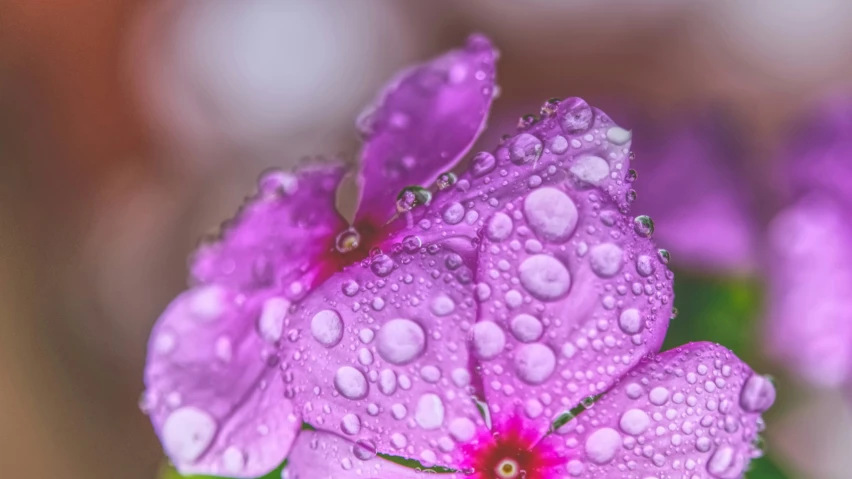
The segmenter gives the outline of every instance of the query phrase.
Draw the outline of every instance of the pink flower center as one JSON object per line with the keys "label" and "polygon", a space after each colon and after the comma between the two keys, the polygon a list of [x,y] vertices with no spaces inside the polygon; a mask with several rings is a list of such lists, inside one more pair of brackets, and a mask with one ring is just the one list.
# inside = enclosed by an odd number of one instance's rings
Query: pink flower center
{"label": "pink flower center", "polygon": [[368,219],[364,219],[354,224],[349,228],[338,233],[326,240],[329,246],[326,252],[319,260],[320,264],[318,273],[313,280],[313,286],[321,284],[332,275],[343,270],[347,267],[369,258],[380,249],[388,236],[388,232],[383,226],[379,225]]}
{"label": "pink flower center", "polygon": [[539,435],[535,429],[526,429],[520,419],[514,418],[499,426],[489,433],[484,433],[464,449],[466,459],[463,465],[465,470],[471,472],[471,477],[477,479],[557,479],[557,467],[567,461],[560,457],[549,443],[539,441]]}

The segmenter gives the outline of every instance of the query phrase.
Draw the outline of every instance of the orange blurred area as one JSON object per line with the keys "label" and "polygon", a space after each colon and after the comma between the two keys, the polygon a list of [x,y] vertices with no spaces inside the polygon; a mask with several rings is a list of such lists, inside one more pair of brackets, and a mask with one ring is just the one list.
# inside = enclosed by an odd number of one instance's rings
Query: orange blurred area
{"label": "orange blurred area", "polygon": [[[138,409],[148,331],[166,304],[186,283],[186,259],[197,239],[233,213],[262,170],[273,165],[288,167],[305,155],[344,153],[355,162],[358,145],[353,123],[359,111],[395,71],[460,43],[472,30],[489,34],[502,52],[497,76],[502,90],[491,124],[523,106],[532,113],[550,96],[625,100],[662,116],[692,104],[721,104],[735,113],[746,130],[748,161],[760,166],[771,161],[787,124],[808,103],[834,93],[852,93],[852,5],[844,0],[727,2],[625,1],[471,1],[399,2],[293,1],[285,5],[263,0],[238,2],[93,0],[51,1],[8,0],[0,4],[0,412],[0,475],[10,478],[153,479],[164,457],[148,420]],[[840,479],[837,467],[826,465],[814,479]],[[840,452],[820,461],[849,461]],[[788,440],[777,447],[799,447]],[[800,415],[783,424],[801,423]]]}

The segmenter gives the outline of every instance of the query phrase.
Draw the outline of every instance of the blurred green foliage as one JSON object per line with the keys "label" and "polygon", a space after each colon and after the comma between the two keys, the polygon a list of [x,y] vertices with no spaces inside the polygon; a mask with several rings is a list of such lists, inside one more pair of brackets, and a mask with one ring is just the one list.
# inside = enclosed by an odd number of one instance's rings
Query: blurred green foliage
{"label": "blurred green foliage", "polygon": [[[678,316],[671,323],[663,349],[667,350],[692,341],[711,341],[719,343],[734,351],[740,358],[754,366],[762,362],[760,343],[759,319],[761,315],[763,293],[761,284],[756,278],[746,277],[728,278],[698,275],[686,272],[677,272],[675,284],[675,305],[678,310]],[[779,468],[771,456],[771,452],[765,456],[752,461],[745,479],[794,479]],[[160,479],[179,479],[183,477],[171,468],[165,468]],[[260,479],[281,479],[282,466]],[[394,457],[393,461],[415,467],[421,466],[416,462]],[[192,476],[193,479],[207,479],[206,476]]]}

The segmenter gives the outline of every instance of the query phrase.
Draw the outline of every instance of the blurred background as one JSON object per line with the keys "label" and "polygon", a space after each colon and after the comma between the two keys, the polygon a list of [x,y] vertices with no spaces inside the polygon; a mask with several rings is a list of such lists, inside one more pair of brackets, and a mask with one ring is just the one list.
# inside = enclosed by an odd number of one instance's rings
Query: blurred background
{"label": "blurred background", "polygon": [[[501,133],[511,133],[520,114],[534,113],[548,97],[583,96],[635,132],[638,208],[657,219],[657,241],[672,252],[679,314],[670,331],[667,347],[699,339],[720,341],[777,382],[780,399],[766,417],[766,458],[756,463],[748,479],[849,479],[852,469],[852,409],[841,393],[843,378],[818,384],[795,374],[767,350],[771,282],[762,254],[774,218],[790,201],[775,178],[795,125],[825,99],[852,93],[852,3],[847,0],[647,1],[616,0],[315,1],[88,0],[42,2],[6,0],[0,4],[0,411],[0,471],[7,478],[153,479],[164,458],[149,421],[138,409],[148,331],[164,307],[185,285],[187,257],[199,237],[233,214],[263,168],[288,167],[306,155],[341,153],[356,161],[355,117],[396,70],[461,44],[471,31],[488,34],[502,52],[497,74],[501,88],[482,147],[491,148]],[[676,218],[666,219],[666,210],[681,204],[678,188],[692,205],[691,193],[726,191],[722,202],[696,207],[707,221],[721,208],[734,213],[730,223],[700,245],[682,245]],[[689,170],[673,175],[663,161],[677,161],[694,154],[712,163],[713,174]]]}

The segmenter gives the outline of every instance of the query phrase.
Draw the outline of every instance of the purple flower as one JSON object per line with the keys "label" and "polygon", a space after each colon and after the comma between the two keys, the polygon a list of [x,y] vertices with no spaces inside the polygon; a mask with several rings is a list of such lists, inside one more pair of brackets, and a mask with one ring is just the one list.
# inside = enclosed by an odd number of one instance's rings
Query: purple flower
{"label": "purple flower", "polygon": [[[333,210],[333,195],[344,170],[336,165],[263,176],[258,191],[217,241],[201,247],[191,266],[196,286],[179,296],[162,315],[151,336],[144,402],[169,457],[181,472],[253,477],[266,473],[288,456],[286,478],[414,477],[420,473],[387,460],[387,454],[452,469],[460,476],[539,479],[612,476],[627,468],[642,477],[656,475],[663,467],[722,478],[739,478],[756,451],[752,443],[760,429],[759,415],[774,401],[774,387],[721,346],[698,342],[658,355],[672,311],[672,274],[666,267],[667,253],[658,251],[649,238],[655,229],[649,217],[628,217],[630,133],[578,98],[544,103],[540,118],[490,152],[478,152],[462,174],[440,173],[463,156],[480,131],[494,92],[494,50],[484,37],[472,37],[465,48],[403,73],[361,121],[364,138],[361,206],[351,226]],[[598,405],[572,420],[569,411],[599,395]]]}
{"label": "purple flower", "polygon": [[835,386],[852,382],[852,299],[852,226],[849,213],[852,206],[852,140],[852,103],[841,101],[820,110],[818,114],[804,122],[789,146],[782,164],[787,175],[785,185],[790,204],[779,212],[770,225],[767,244],[768,259],[769,299],[767,330],[771,353],[805,378],[818,385]]}
{"label": "purple flower", "polygon": [[755,270],[759,229],[749,195],[748,170],[744,164],[745,150],[732,125],[721,111],[682,115],[664,122],[634,116],[630,124],[637,139],[632,146],[641,169],[641,182],[633,209],[654,217],[659,230],[658,241],[669,249],[679,265],[717,272],[743,273]]}

